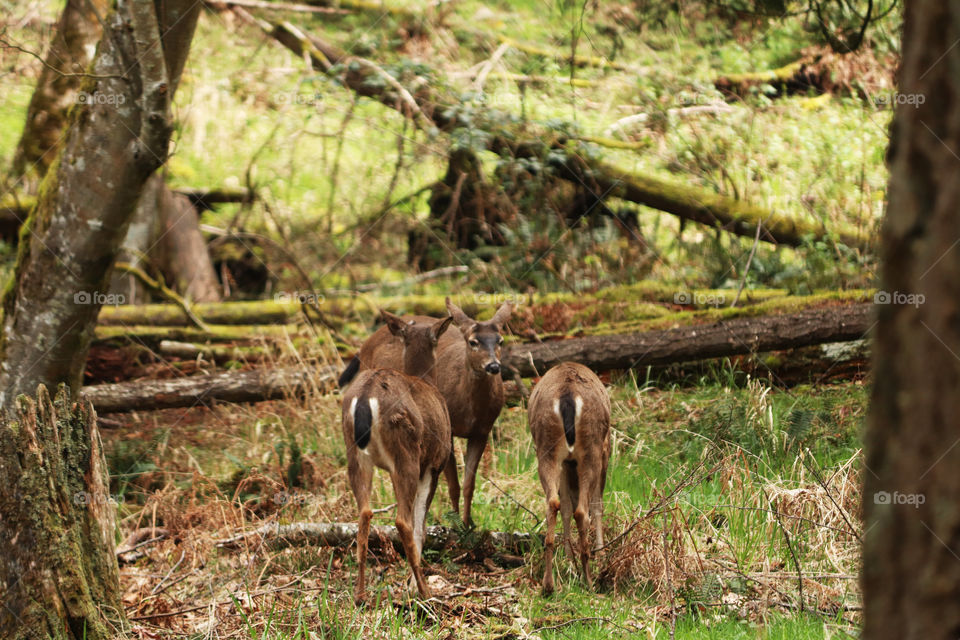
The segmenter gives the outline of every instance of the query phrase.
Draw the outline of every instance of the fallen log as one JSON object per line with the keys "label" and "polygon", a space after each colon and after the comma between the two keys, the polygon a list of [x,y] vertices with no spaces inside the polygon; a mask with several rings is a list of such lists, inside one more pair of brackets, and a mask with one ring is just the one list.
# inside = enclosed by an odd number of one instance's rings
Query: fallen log
{"label": "fallen log", "polygon": [[266,368],[242,372],[232,371],[164,380],[149,380],[89,386],[82,389],[82,395],[91,401],[98,413],[107,413],[189,407],[220,402],[242,403],[287,398],[313,389],[328,390],[335,388],[338,371],[336,367],[326,366],[316,368],[298,367]]}
{"label": "fallen log", "polygon": [[[291,322],[299,317],[302,307],[299,301],[300,294],[295,292],[286,294],[284,298],[279,300],[272,300],[214,303],[202,303],[191,305],[190,311],[208,325],[238,325],[283,324]],[[181,305],[171,304],[144,304],[142,305],[125,305],[103,306],[98,317],[98,326],[129,326],[138,325],[161,326],[190,326],[196,324],[188,316]]]}
{"label": "fallen log", "polygon": [[[355,543],[357,534],[357,523],[321,523],[303,522],[281,525],[273,521],[253,531],[242,533],[216,542],[218,547],[235,549],[243,547],[249,543],[258,544],[262,541],[272,550],[293,546],[316,546],[345,547]],[[470,538],[469,549],[489,545],[500,551],[514,554],[527,552],[535,542],[543,538],[524,532],[504,532],[486,531]],[[464,541],[453,528],[442,526],[431,526],[426,529],[424,549],[440,550],[461,546]],[[374,548],[390,543],[398,550],[403,550],[396,526],[371,525],[369,544]]]}
{"label": "fallen log", "polygon": [[[654,366],[860,340],[872,326],[874,309],[870,303],[854,303],[803,309],[794,313],[758,315],[748,314],[719,320],[712,323],[618,335],[599,335],[529,344],[512,345],[505,350],[503,360],[508,380],[513,370],[526,377],[541,375],[552,366],[564,361],[576,361],[599,371]],[[88,386],[83,391],[100,413],[185,407],[217,401],[232,402],[254,402],[296,395],[307,389],[333,390],[339,369],[330,366],[318,368],[293,367],[242,372],[228,372],[166,380],[150,380]],[[819,362],[841,360],[840,355],[829,355]],[[698,316],[689,316],[688,320],[696,321]]]}
{"label": "fallen log", "polygon": [[862,339],[874,322],[874,305],[866,303],[801,310],[790,314],[732,318],[709,324],[624,335],[590,336],[582,338],[511,346],[503,357],[504,365],[526,377],[541,375],[551,367],[565,361],[576,361],[596,370],[613,370],[730,356]]}

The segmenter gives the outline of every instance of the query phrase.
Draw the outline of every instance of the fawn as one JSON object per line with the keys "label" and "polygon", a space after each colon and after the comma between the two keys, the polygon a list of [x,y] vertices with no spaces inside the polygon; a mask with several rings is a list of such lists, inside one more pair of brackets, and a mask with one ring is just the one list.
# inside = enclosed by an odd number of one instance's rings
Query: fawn
{"label": "fawn", "polygon": [[436,349],[440,338],[452,321],[452,317],[426,322],[407,321],[383,311],[382,316],[392,334],[400,338],[402,345],[401,359],[403,372],[387,368],[369,369],[361,373],[344,395],[342,405],[342,425],[347,454],[349,481],[358,505],[357,555],[359,570],[355,591],[355,602],[365,601],[365,566],[371,518],[370,494],[374,466],[390,473],[397,503],[396,526],[420,597],[429,599],[430,593],[423,576],[420,563],[425,531],[426,515],[434,494],[440,473],[450,458],[452,440],[449,416],[442,396],[435,386],[436,374]]}
{"label": "fawn", "polygon": [[603,547],[602,521],[603,507],[602,497],[610,453],[610,402],[603,384],[591,370],[577,363],[565,362],[550,369],[536,385],[529,399],[528,414],[529,427],[535,444],[539,475],[546,499],[544,595],[554,592],[553,560],[557,511],[561,512],[564,545],[569,555],[574,557],[567,528],[571,517],[576,521],[579,536],[579,555],[585,582],[592,585],[589,563],[588,533],[592,522],[595,528],[596,548]]}

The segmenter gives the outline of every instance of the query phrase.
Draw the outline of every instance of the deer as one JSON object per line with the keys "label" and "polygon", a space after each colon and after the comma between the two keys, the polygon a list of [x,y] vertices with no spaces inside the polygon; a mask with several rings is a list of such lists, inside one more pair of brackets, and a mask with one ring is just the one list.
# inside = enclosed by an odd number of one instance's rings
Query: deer
{"label": "deer", "polygon": [[592,524],[595,528],[595,550],[603,547],[602,517],[603,513],[603,494],[611,449],[610,440],[610,401],[603,383],[589,368],[577,363],[565,362],[552,367],[537,383],[529,398],[528,421],[538,460],[538,473],[546,499],[545,542],[545,564],[542,589],[545,596],[554,592],[553,562],[557,511],[561,512],[564,545],[569,557],[575,558],[569,535],[570,517],[576,522],[579,536],[578,548],[583,577],[588,586],[593,586],[589,566],[591,551],[588,545],[588,534]]}
{"label": "deer", "polygon": [[[437,350],[437,385],[446,402],[453,435],[468,440],[464,460],[463,496],[464,500],[462,519],[467,526],[473,526],[472,505],[478,466],[487,444],[488,437],[504,403],[503,382],[501,376],[501,348],[504,340],[502,333],[514,307],[509,302],[500,306],[490,320],[482,322],[472,319],[447,296],[445,303],[453,323],[459,328],[459,339],[452,331],[443,335]],[[357,372],[377,367],[400,367],[404,345],[388,328],[382,327],[366,341],[340,377],[339,381],[341,388],[350,383]],[[453,508],[459,515],[461,487],[458,481],[456,459],[452,449],[444,471]],[[417,323],[435,322],[435,318],[424,316],[404,317]]]}
{"label": "deer", "polygon": [[381,468],[390,474],[396,500],[396,527],[412,572],[411,585],[424,600],[432,596],[422,573],[421,556],[425,534],[427,512],[432,501],[440,474],[449,460],[452,442],[450,422],[444,400],[436,386],[436,350],[440,339],[451,323],[452,317],[424,322],[406,320],[384,311],[380,311],[388,330],[402,342],[401,371],[387,368],[369,369],[359,374],[344,395],[342,402],[342,428],[347,454],[349,483],[356,499],[359,514],[357,538],[358,575],[353,599],[359,604],[365,602],[365,568],[371,519],[370,493],[374,468]]}

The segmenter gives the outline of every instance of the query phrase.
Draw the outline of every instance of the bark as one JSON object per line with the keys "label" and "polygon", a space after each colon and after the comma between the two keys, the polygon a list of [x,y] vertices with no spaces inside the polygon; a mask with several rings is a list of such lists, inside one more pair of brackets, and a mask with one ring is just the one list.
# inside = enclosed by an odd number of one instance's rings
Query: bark
{"label": "bark", "polygon": [[110,6],[108,0],[67,0],[34,92],[27,110],[26,123],[15,153],[12,170],[14,178],[31,174],[41,179],[56,156],[69,109],[78,102],[83,76],[93,59],[96,46],[102,35],[102,29],[98,18],[105,16]]}
{"label": "bark", "polygon": [[101,413],[111,413],[197,406],[220,402],[243,403],[287,398],[313,390],[331,390],[336,387],[336,378],[339,372],[334,366],[314,368],[299,367],[267,368],[242,372],[232,371],[166,380],[146,380],[133,382],[97,385],[85,387],[82,394]]}
{"label": "bark", "polygon": [[535,344],[511,346],[502,358],[503,364],[525,376],[541,375],[554,365],[567,361],[578,362],[598,371],[621,369],[777,350],[862,339],[873,321],[873,304],[856,304],[805,310],[790,314],[768,316],[735,318],[710,324],[625,335],[595,336]]}
{"label": "bark", "polygon": [[[348,547],[356,542],[357,523],[323,523],[301,522],[282,525],[273,522],[262,526],[256,530],[218,541],[217,546],[225,548],[240,548],[248,544],[258,545],[263,540],[270,548],[275,549],[301,545],[341,547]],[[478,543],[474,538],[468,549],[483,545],[489,545],[508,553],[524,553],[532,547],[535,541],[541,541],[542,537],[522,532],[499,532],[485,531],[480,534]],[[426,529],[424,549],[439,550],[454,548],[463,549],[460,538],[455,530],[444,526],[431,526]],[[396,527],[392,526],[372,525],[370,532],[370,546],[375,548],[386,542],[392,544],[398,551],[403,549]]]}
{"label": "bark", "polygon": [[874,383],[865,442],[863,584],[865,622],[863,636],[868,639],[955,638],[960,634],[960,475],[957,418],[960,413],[960,325],[957,320],[960,255],[956,243],[960,219],[960,184],[956,179],[960,132],[960,50],[954,45],[960,38],[960,4],[933,0],[906,1],[899,89],[901,96],[924,96],[923,104],[898,104],[891,130],[889,204],[881,234],[882,288],[898,296],[926,296],[920,304],[892,304],[881,307],[874,343]]}
{"label": "bark", "polygon": [[173,192],[165,186],[160,193],[160,239],[161,257],[159,262],[169,285],[190,302],[215,302],[221,300],[220,287],[206,243],[199,229],[199,214],[188,197]]}
{"label": "bark", "polygon": [[48,638],[78,640],[110,640],[119,636],[124,622],[115,549],[115,505],[109,493],[109,478],[94,411],[88,402],[74,403],[63,386],[52,403],[45,386],[38,387],[36,403],[25,396],[18,399],[16,422],[0,419],[0,503],[0,538],[5,542],[0,561],[0,627],[6,640]]}
{"label": "bark", "polygon": [[64,382],[78,390],[95,320],[107,289],[109,269],[122,242],[146,180],[166,159],[171,129],[169,103],[184,67],[200,6],[188,0],[172,0],[158,5],[142,0],[123,4],[107,18],[105,35],[93,65],[94,75],[84,86],[86,93],[103,97],[74,107],[63,149],[43,181],[36,209],[22,230],[30,239],[19,244],[14,278],[3,299],[2,367],[0,371],[0,407],[8,412],[18,394],[33,392],[41,382],[50,385]]}
{"label": "bark", "polygon": [[[610,166],[569,144],[570,140],[554,131],[542,131],[540,136],[531,135],[529,122],[522,132],[513,127],[494,124],[513,120],[510,115],[492,109],[474,116],[471,123],[460,122],[457,110],[448,108],[458,100],[441,94],[425,82],[420,82],[417,91],[407,93],[416,102],[413,108],[399,95],[394,86],[374,77],[378,72],[364,64],[354,64],[358,59],[337,47],[301,30],[287,22],[276,24],[256,19],[246,14],[246,18],[300,57],[310,60],[316,70],[329,74],[338,73],[343,84],[360,95],[375,99],[413,119],[421,126],[434,126],[448,133],[461,126],[477,128],[487,127],[486,148],[505,158],[527,157],[550,158],[558,177],[579,187],[587,187],[595,199],[604,200],[613,197],[640,204],[695,222],[718,228],[737,235],[754,238],[758,222],[762,223],[764,231],[759,238],[768,242],[800,245],[807,234],[816,239],[823,239],[831,235],[819,225],[782,216],[772,211],[694,186],[638,176]],[[839,241],[851,247],[864,249],[870,246],[870,239],[850,230],[842,229],[835,233]]]}
{"label": "bark", "polygon": [[[161,219],[160,196],[165,187],[162,174],[154,173],[145,184],[126,235],[116,258],[116,262],[125,262],[136,268],[144,269],[156,244],[156,238],[160,237],[160,223]],[[132,274],[119,270],[114,270],[109,288],[110,292],[122,297],[120,303],[126,305],[140,305],[151,301],[152,296]]]}
{"label": "bark", "polygon": [[[117,260],[142,270],[149,271],[147,262],[158,267],[171,287],[188,300],[199,302],[214,302],[220,300],[220,288],[209,252],[199,228],[199,214],[190,196],[172,190],[167,186],[163,175],[158,173],[151,176],[145,186]],[[141,304],[154,298],[132,274],[116,271],[111,279],[110,292],[124,295],[125,304]]]}

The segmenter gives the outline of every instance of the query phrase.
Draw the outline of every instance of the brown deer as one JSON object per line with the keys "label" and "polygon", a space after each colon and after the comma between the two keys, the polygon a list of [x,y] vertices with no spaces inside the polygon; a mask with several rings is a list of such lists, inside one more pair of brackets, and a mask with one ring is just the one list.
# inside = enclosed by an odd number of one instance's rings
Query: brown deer
{"label": "brown deer", "polygon": [[589,567],[590,552],[588,535],[591,524],[595,527],[596,549],[603,546],[602,522],[603,506],[602,498],[610,452],[610,402],[604,385],[591,370],[577,363],[565,362],[550,369],[536,385],[529,399],[528,419],[537,454],[539,475],[546,499],[544,595],[554,592],[553,561],[557,511],[561,512],[564,545],[569,555],[574,557],[568,531],[571,515],[576,522],[579,535],[579,554],[584,578],[588,585],[593,585]]}
{"label": "brown deer", "polygon": [[390,473],[397,505],[396,526],[413,575],[412,580],[421,598],[430,598],[430,592],[424,580],[420,563],[425,531],[426,515],[434,494],[440,473],[449,460],[452,440],[450,422],[443,398],[434,385],[436,377],[436,346],[453,318],[431,319],[427,322],[407,321],[383,311],[382,315],[390,332],[400,338],[402,345],[401,357],[403,372],[392,369],[370,369],[361,373],[344,395],[342,405],[342,425],[347,455],[349,481],[357,502],[359,514],[357,541],[358,576],[355,591],[355,602],[365,601],[365,566],[370,525],[373,513],[370,507],[370,494],[374,466]]}
{"label": "brown deer", "polygon": [[[472,526],[471,508],[477,469],[491,430],[502,408],[504,396],[500,361],[503,329],[513,311],[510,302],[501,306],[488,322],[474,321],[447,297],[446,306],[459,330],[459,338],[451,331],[441,337],[437,352],[437,385],[446,402],[450,417],[453,435],[467,439],[463,487],[464,504],[463,521]],[[383,326],[368,339],[340,377],[340,387],[348,384],[357,372],[376,367],[400,367],[404,345]],[[444,471],[454,509],[459,512],[460,486],[458,481],[455,457],[451,449],[450,459]],[[404,317],[418,323],[435,322],[434,318],[422,316]]]}

